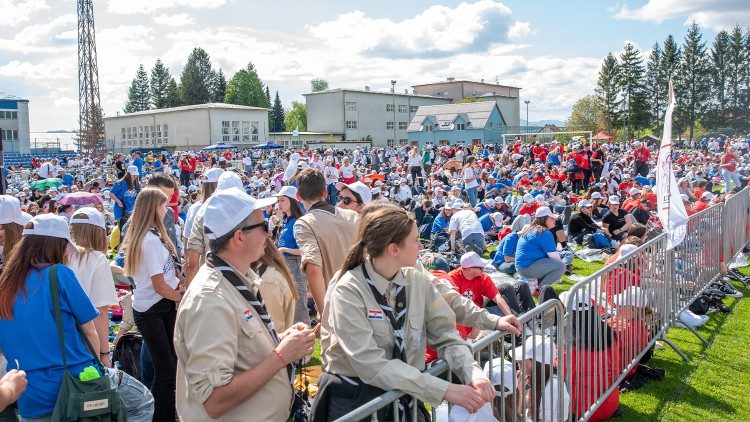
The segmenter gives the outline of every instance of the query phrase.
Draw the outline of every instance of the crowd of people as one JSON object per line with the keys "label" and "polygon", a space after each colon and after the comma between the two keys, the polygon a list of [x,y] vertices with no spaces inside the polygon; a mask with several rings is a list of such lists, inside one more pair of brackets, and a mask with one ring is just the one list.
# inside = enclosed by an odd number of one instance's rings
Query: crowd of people
{"label": "crowd of people", "polygon": [[[66,377],[102,379],[120,399],[119,410],[130,420],[284,420],[304,409],[305,398],[292,385],[319,338],[322,371],[311,413],[312,420],[334,420],[392,388],[410,394],[379,414],[385,421],[416,407],[419,420],[430,420],[424,403],[450,402],[474,414],[497,397],[493,383],[475,360],[468,342],[483,330],[501,330],[523,339],[525,329],[516,318],[544,301],[559,299],[552,286],[572,271],[573,256],[582,248],[601,250],[611,263],[662,230],[655,214],[655,145],[637,141],[620,144],[565,143],[551,140],[530,143],[519,140],[509,145],[459,145],[281,151],[240,150],[115,154],[100,158],[81,156],[63,163],[54,158],[6,170],[7,194],[0,196],[0,344],[1,358],[0,420],[48,421],[67,409]],[[707,209],[749,184],[748,138],[714,138],[695,149],[674,151],[673,164],[680,183],[678,196],[690,214]],[[617,330],[631,326],[628,309],[637,305],[619,295],[629,288],[611,282],[608,299],[623,310],[616,321],[607,321],[589,307],[580,307],[575,356],[619,349]],[[113,363],[109,310],[123,307],[120,334],[136,329],[143,339],[138,380]],[[590,395],[580,387],[593,370],[574,357],[574,382],[567,410],[578,416],[588,408]],[[448,361],[459,382],[452,383],[422,371],[438,357]],[[517,365],[547,365],[550,374],[561,372],[556,361],[527,356]],[[598,416],[604,419],[619,412],[614,393]],[[528,417],[541,421],[539,403],[530,403]],[[527,337],[529,348],[548,339]],[[117,292],[130,291],[122,301]]]}

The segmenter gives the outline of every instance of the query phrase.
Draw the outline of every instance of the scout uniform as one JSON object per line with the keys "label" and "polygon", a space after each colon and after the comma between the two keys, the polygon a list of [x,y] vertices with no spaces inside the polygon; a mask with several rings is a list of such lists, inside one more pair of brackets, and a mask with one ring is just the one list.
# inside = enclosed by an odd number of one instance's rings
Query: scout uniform
{"label": "scout uniform", "polygon": [[[390,282],[375,272],[370,262],[366,262],[345,274],[328,289],[326,297],[327,316],[322,321],[322,343],[329,345],[322,355],[324,373],[319,380],[319,392],[315,400],[314,420],[336,419],[386,390],[398,389],[419,399],[436,405],[443,401],[449,382],[422,372],[425,368],[425,348],[428,344],[436,348],[465,383],[484,377],[480,368],[473,358],[470,347],[459,337],[453,312],[430,280],[421,272],[413,268],[403,268]],[[406,397],[397,404],[406,409],[418,404]]]}

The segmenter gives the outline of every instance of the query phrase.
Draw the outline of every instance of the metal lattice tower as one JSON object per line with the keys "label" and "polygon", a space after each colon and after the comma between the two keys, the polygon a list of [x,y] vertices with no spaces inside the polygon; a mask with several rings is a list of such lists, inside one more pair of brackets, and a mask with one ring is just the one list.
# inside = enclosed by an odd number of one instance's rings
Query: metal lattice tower
{"label": "metal lattice tower", "polygon": [[104,148],[104,128],[100,97],[94,23],[93,0],[77,0],[78,28],[78,69],[79,91],[79,150],[87,151],[95,155]]}

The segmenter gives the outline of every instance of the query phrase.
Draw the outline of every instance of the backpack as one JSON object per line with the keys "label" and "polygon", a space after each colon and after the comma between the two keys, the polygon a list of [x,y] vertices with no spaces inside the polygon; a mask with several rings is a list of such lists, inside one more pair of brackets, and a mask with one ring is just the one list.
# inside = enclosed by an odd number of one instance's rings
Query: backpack
{"label": "backpack", "polygon": [[567,160],[566,168],[568,172],[576,172],[578,169],[578,167],[574,158],[571,158]]}
{"label": "backpack", "polygon": [[693,301],[690,305],[688,309],[692,312],[697,315],[706,315],[709,309],[710,304],[707,298],[703,294]]}
{"label": "backpack", "polygon": [[142,374],[141,365],[141,348],[143,343],[142,336],[137,333],[126,333],[120,338],[113,351],[113,361],[119,369],[127,373],[140,381]]}

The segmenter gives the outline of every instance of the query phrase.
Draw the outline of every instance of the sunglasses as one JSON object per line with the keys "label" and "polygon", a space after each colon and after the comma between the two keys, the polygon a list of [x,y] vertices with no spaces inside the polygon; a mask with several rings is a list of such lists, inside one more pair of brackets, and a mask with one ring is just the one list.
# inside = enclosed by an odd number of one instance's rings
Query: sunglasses
{"label": "sunglasses", "polygon": [[265,230],[268,231],[268,222],[264,221],[254,224],[253,224],[240,228],[241,231],[250,231],[256,229],[256,228],[265,227]]}
{"label": "sunglasses", "polygon": [[353,202],[355,202],[360,203],[351,197],[339,196],[338,201],[339,203],[343,203],[345,205],[349,205]]}

